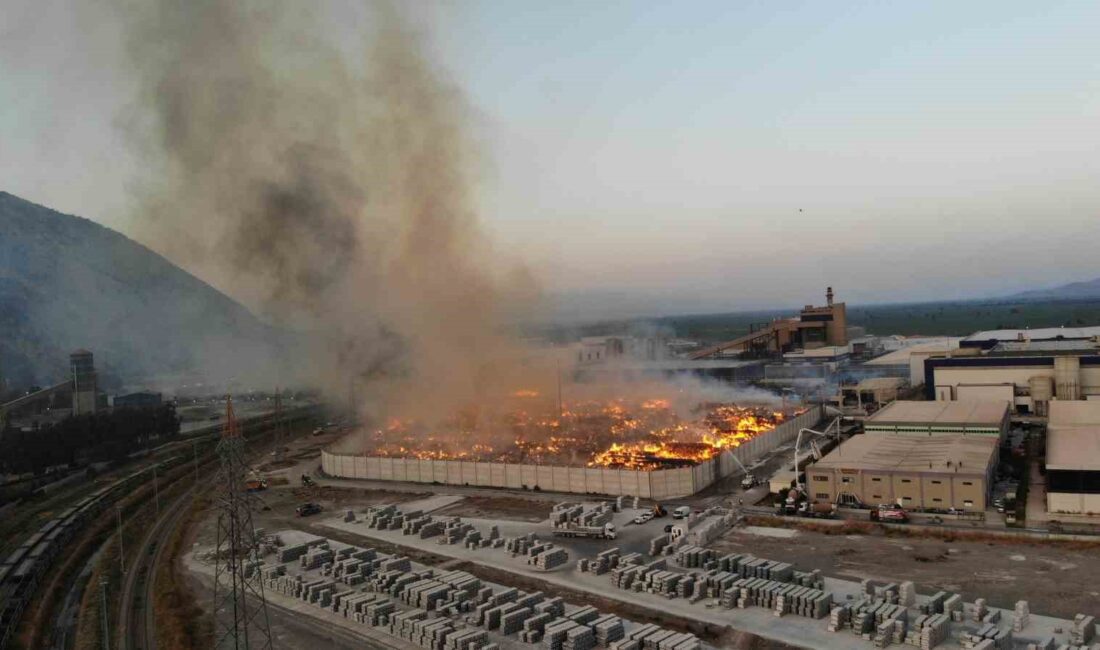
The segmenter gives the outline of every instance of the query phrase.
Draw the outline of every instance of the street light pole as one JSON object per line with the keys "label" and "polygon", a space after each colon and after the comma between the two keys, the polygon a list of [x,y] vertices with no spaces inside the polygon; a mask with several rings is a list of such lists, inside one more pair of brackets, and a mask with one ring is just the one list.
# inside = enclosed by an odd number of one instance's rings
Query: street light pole
{"label": "street light pole", "polygon": [[153,468],[153,484],[155,496],[155,501],[156,511],[158,515],[160,511],[159,492],[159,488],[157,478],[157,467],[154,463]]}
{"label": "street light pole", "polygon": [[124,551],[124,547],[122,531],[121,506],[116,503],[117,524],[118,530],[119,559],[120,565],[120,573],[124,575],[125,573]]}

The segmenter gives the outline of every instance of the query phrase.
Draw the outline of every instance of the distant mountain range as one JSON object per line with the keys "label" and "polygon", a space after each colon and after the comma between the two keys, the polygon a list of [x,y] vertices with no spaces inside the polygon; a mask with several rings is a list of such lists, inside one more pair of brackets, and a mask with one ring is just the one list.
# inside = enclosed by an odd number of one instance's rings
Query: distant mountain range
{"label": "distant mountain range", "polygon": [[206,377],[230,378],[243,366],[252,366],[271,357],[281,335],[236,302],[149,249],[112,230],[83,218],[63,214],[0,191],[0,378],[12,389],[64,379],[70,352],[80,347],[93,351],[103,385],[143,382],[152,386],[157,376],[202,372]]}
{"label": "distant mountain range", "polygon": [[1022,300],[1059,300],[1082,299],[1100,299],[1100,278],[1091,280],[1071,283],[1051,288],[1025,291],[1007,296],[1008,298]]}

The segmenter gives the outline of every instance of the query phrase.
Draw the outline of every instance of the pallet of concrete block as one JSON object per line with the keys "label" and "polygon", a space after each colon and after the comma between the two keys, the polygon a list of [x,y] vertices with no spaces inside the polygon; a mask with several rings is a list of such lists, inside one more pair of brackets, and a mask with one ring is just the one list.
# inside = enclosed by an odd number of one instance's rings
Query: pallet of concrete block
{"label": "pallet of concrete block", "polygon": [[775,592],[774,612],[778,617],[788,613],[809,618],[821,619],[829,614],[833,601],[831,594],[812,587],[804,587],[790,583],[778,583],[784,586],[778,588]]}
{"label": "pallet of concrete block", "polygon": [[606,647],[611,643],[625,637],[625,629],[622,620],[617,616],[610,614],[604,614],[587,624],[593,630],[597,644],[602,647]]}
{"label": "pallet of concrete block", "polygon": [[908,610],[902,606],[879,601],[864,600],[855,602],[852,607],[851,623],[852,633],[858,635],[873,634],[877,627],[889,620],[897,619],[907,621],[908,617]]}
{"label": "pallet of concrete block", "polygon": [[277,555],[277,561],[281,563],[291,562],[306,554],[311,547],[324,545],[328,544],[326,539],[317,539],[305,543],[284,547],[278,550]]}
{"label": "pallet of concrete block", "polygon": [[672,540],[670,534],[661,534],[651,539],[649,547],[649,555],[654,556],[662,554],[665,548],[670,544]]}
{"label": "pallet of concrete block", "polygon": [[788,581],[792,578],[794,570],[792,564],[759,558],[751,558],[740,562],[737,570],[742,577],[748,577],[759,578],[776,581]]}
{"label": "pallet of concrete block", "polygon": [[706,591],[705,596],[722,598],[735,582],[741,579],[737,573],[717,569],[713,569],[702,574],[702,589]]}
{"label": "pallet of concrete block", "polygon": [[598,553],[596,557],[589,561],[588,566],[588,571],[597,575],[601,575],[615,568],[619,562],[620,552],[619,548],[615,547]]}
{"label": "pallet of concrete block", "polygon": [[328,548],[327,545],[323,545],[313,546],[308,549],[305,554],[299,557],[299,564],[300,568],[308,570],[316,569],[333,560],[334,554],[332,550]]}

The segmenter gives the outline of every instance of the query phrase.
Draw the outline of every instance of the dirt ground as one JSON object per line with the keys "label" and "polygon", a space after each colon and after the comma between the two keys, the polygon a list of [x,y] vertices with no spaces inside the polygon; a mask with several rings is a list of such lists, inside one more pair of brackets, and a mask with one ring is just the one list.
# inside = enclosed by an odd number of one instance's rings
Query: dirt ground
{"label": "dirt ground", "polygon": [[1002,542],[948,541],[915,537],[888,537],[881,534],[830,535],[805,531],[785,531],[781,534],[796,533],[790,537],[750,534],[737,527],[709,546],[723,552],[748,552],[758,556],[792,563],[800,570],[820,569],[827,576],[854,580],[913,581],[922,594],[943,590],[961,593],[968,603],[981,596],[994,606],[1012,609],[1018,600],[1028,600],[1033,613],[1071,618],[1077,613],[1100,614],[1100,549]]}
{"label": "dirt ground", "polygon": [[553,503],[543,500],[531,500],[514,497],[491,497],[469,496],[459,502],[434,512],[435,515],[481,518],[496,518],[520,521],[539,522],[548,519]]}

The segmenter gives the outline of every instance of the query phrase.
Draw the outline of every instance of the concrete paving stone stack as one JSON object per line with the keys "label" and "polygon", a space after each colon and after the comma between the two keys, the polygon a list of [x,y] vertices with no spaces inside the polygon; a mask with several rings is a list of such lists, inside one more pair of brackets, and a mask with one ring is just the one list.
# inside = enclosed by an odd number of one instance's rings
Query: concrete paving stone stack
{"label": "concrete paving stone stack", "polygon": [[680,580],[676,588],[676,596],[685,599],[690,599],[696,594],[696,578],[689,575]]}
{"label": "concrete paving stone stack", "polygon": [[989,610],[986,614],[982,619],[982,623],[999,623],[1001,619],[1001,610]]}
{"label": "concrete paving stone stack", "polygon": [[946,642],[950,633],[950,620],[948,615],[941,614],[924,615],[923,620],[913,626],[917,633],[916,644],[923,650],[930,650]]}
{"label": "concrete paving stone stack", "polygon": [[563,646],[568,630],[582,626],[572,620],[564,619],[556,619],[545,626],[543,634],[542,644],[544,649],[549,650],[562,650]]}
{"label": "concrete paving stone stack", "polygon": [[[961,621],[964,615],[964,603],[961,595],[957,594],[953,594],[941,600],[939,606],[940,613],[945,615],[952,620]],[[922,606],[922,611],[925,609]]]}
{"label": "concrete paving stone stack", "polygon": [[564,548],[556,547],[552,547],[530,559],[528,562],[541,571],[548,571],[564,565],[568,562],[569,558],[568,552]]}
{"label": "concrete paving stone stack", "polygon": [[448,635],[442,650],[469,650],[473,648],[479,648],[483,650],[494,644],[490,644],[488,635],[485,631],[466,628],[468,629],[458,630]]}
{"label": "concrete paving stone stack", "polygon": [[582,558],[577,561],[577,570],[582,573],[587,573],[589,570],[589,565],[590,561],[586,558]]}
{"label": "concrete paving stone stack", "polygon": [[617,616],[610,614],[605,614],[594,620],[589,625],[594,632],[596,641],[598,645],[606,647],[611,643],[625,637],[625,628],[621,619]]}
{"label": "concrete paving stone stack", "polygon": [[388,571],[396,570],[401,571],[411,571],[411,562],[409,558],[402,556],[395,556],[382,561],[379,566],[379,570]]}
{"label": "concrete paving stone stack", "polygon": [[1054,637],[1051,636],[1046,638],[1041,641],[1027,644],[1027,650],[1055,650],[1060,647],[1056,643]]}
{"label": "concrete paving stone stack", "polygon": [[980,622],[985,617],[989,610],[986,604],[986,600],[983,598],[977,598],[975,601],[971,610],[971,617],[973,621]]}
{"label": "concrete paving stone stack", "polygon": [[873,639],[874,646],[877,648],[885,648],[892,644],[894,637],[895,625],[895,621],[891,619],[880,624],[876,628],[875,635]]}
{"label": "concrete paving stone stack", "polygon": [[906,607],[913,607],[916,601],[916,589],[914,583],[910,581],[905,581],[900,584],[898,593],[899,595],[899,604],[900,604]]}
{"label": "concrete paving stone stack", "polygon": [[632,583],[638,575],[644,571],[641,567],[632,565],[625,567],[621,566],[611,572],[611,582],[613,586],[619,589],[629,589]]}
{"label": "concrete paving stone stack", "polygon": [[481,533],[475,529],[472,529],[467,532],[464,538],[463,543],[465,548],[472,549],[479,548],[482,537]]}
{"label": "concrete paving stone stack", "polygon": [[1073,626],[1070,633],[1070,643],[1077,645],[1085,645],[1091,643],[1095,637],[1097,625],[1095,617],[1082,614],[1077,614],[1074,618]]}
{"label": "concrete paving stone stack", "polygon": [[333,560],[333,552],[329,549],[318,547],[312,547],[303,555],[299,559],[299,564],[300,568],[308,570],[316,569]]}
{"label": "concrete paving stone stack", "polygon": [[307,553],[310,545],[305,543],[281,548],[277,553],[277,561],[283,563],[290,562],[296,560]]}
{"label": "concrete paving stone stack", "polygon": [[528,607],[533,609],[536,605],[543,602],[546,598],[542,591],[536,591],[530,593],[522,594],[514,601],[522,607]]}

